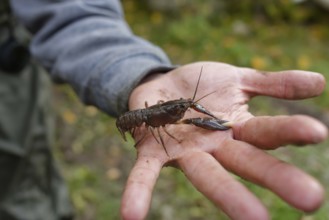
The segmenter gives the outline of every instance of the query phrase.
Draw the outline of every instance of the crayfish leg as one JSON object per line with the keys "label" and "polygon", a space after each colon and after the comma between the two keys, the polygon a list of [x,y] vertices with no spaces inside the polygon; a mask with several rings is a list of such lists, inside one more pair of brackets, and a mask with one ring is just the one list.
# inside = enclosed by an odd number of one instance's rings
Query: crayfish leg
{"label": "crayfish leg", "polygon": [[[145,137],[146,135],[146,131],[141,138],[137,141],[136,142],[134,146],[136,148],[142,141]],[[132,137],[135,138],[135,134],[136,128],[133,128],[131,131]],[[150,127],[146,126],[147,129]]]}
{"label": "crayfish leg", "polygon": [[152,127],[149,127],[149,131],[150,130],[152,135],[157,142],[159,145],[160,143],[156,137],[153,131]]}
{"label": "crayfish leg", "polygon": [[[134,146],[136,148],[142,141],[145,137],[146,135],[146,133],[144,133],[144,135],[137,141],[136,142]],[[135,130],[134,129],[134,131],[135,131]]]}
{"label": "crayfish leg", "polygon": [[135,134],[135,130],[137,129],[133,128],[132,128],[130,132],[132,137],[134,138]]}
{"label": "crayfish leg", "polygon": [[169,158],[169,155],[165,146],[162,136],[161,136],[159,128],[157,128],[157,132],[159,136],[161,142],[162,148],[163,146],[165,153],[166,151],[166,153]]}
{"label": "crayfish leg", "polygon": [[[149,126],[146,126],[146,128],[148,131],[149,129],[151,133],[154,138],[159,145],[160,143],[156,137],[154,133],[153,128]],[[147,133],[145,132],[141,139],[140,139],[137,141],[136,142],[134,146],[136,147],[145,137]],[[133,128],[131,131],[133,137],[134,137],[135,131],[137,129]]]}
{"label": "crayfish leg", "polygon": [[125,131],[124,133],[121,129],[118,130],[120,131],[122,138],[123,136],[124,141],[127,141],[127,139],[125,135]]}
{"label": "crayfish leg", "polygon": [[179,143],[183,142],[182,141],[178,139],[167,131],[167,130],[164,126],[162,127],[164,131],[165,131],[168,136],[175,140]]}

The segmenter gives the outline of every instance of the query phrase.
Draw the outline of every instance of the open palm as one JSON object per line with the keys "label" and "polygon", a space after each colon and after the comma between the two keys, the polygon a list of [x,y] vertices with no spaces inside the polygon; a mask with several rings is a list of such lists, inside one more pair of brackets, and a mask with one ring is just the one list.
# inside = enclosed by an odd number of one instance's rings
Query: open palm
{"label": "open palm", "polygon": [[[204,95],[213,93],[198,102],[217,117],[233,122],[232,129],[225,131],[211,131],[196,127],[192,125],[176,124],[166,125],[166,128],[178,141],[170,137],[160,128],[160,132],[163,139],[168,155],[162,146],[144,126],[135,131],[135,140],[141,140],[137,147],[138,157],[135,165],[130,174],[123,197],[121,211],[123,219],[144,219],[149,208],[153,188],[160,171],[164,165],[170,165],[181,169],[196,188],[233,219],[268,219],[268,214],[266,209],[260,201],[242,184],[231,176],[228,172],[233,172],[243,178],[269,189],[293,206],[304,211],[313,211],[321,205],[323,198],[323,189],[317,181],[302,171],[267,154],[264,150],[273,149],[288,144],[301,144],[318,143],[327,137],[327,128],[316,120],[306,116],[271,116],[255,117],[249,112],[247,102],[255,95],[265,95],[287,99],[300,99],[312,97],[320,94],[324,88],[325,82],[324,78],[319,74],[303,71],[285,71],[273,73],[266,73],[247,68],[240,68],[222,63],[208,62],[199,62],[180,67],[166,74],[156,74],[149,77],[131,93],[129,106],[131,110],[144,108],[146,102],[150,105],[156,104],[160,100],[165,101],[182,98],[192,98],[202,66],[203,72],[197,93],[196,100]],[[184,118],[202,117],[206,116],[189,109]]]}

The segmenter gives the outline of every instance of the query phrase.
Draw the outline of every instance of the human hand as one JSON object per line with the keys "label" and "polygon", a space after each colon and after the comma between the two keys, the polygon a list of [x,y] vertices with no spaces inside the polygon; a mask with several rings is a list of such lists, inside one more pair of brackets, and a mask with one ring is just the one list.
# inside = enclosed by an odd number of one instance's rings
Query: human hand
{"label": "human hand", "polygon": [[[287,99],[302,99],[316,96],[321,93],[325,85],[325,79],[320,74],[303,71],[285,71],[273,73],[267,73],[247,68],[240,68],[222,63],[206,62],[199,62],[180,67],[166,74],[152,75],[134,90],[130,97],[129,106],[131,110],[143,108],[146,100],[150,106],[161,100],[165,101],[182,98],[192,98],[200,71],[203,66],[203,72],[197,93],[196,100],[204,95],[217,91],[198,102],[219,118],[234,122],[232,129],[225,131],[210,131],[190,125],[180,125],[174,124],[165,126],[169,132],[182,142],[178,142],[171,138],[160,128],[168,155],[163,148],[143,126],[135,131],[135,139],[139,140],[144,137],[137,147],[137,161],[131,172],[123,195],[121,211],[123,219],[144,219],[148,211],[154,186],[162,166],[169,165],[181,169],[194,186],[232,219],[268,219],[268,213],[263,204],[242,184],[231,176],[228,172],[232,172],[245,179],[269,189],[275,193],[292,206],[304,211],[315,211],[323,201],[324,191],[321,185],[313,178],[297,168],[291,165],[279,160],[268,154],[264,150],[273,149],[289,144],[296,144],[301,145],[319,143],[328,137],[327,128],[321,123],[314,119],[307,116],[272,116],[254,117],[248,110],[247,102],[254,96],[263,95]],[[201,117],[205,116],[192,110],[188,110],[184,118]]]}

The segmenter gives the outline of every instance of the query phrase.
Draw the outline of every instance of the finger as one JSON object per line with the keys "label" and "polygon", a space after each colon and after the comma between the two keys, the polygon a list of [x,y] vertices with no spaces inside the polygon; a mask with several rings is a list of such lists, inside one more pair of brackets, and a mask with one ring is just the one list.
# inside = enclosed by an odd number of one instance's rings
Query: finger
{"label": "finger", "polygon": [[240,183],[233,178],[210,154],[203,152],[195,152],[188,154],[178,160],[178,163],[185,174],[195,187],[212,201],[228,215],[233,219],[254,220],[261,219],[263,220],[268,219],[268,214],[265,208],[257,198]]}
{"label": "finger", "polygon": [[139,157],[129,176],[123,195],[121,206],[121,214],[122,218],[126,220],[133,219],[135,220],[144,219],[149,209],[151,198],[152,192],[156,181],[159,175],[161,169],[163,165],[158,159],[151,157]]}
{"label": "finger", "polygon": [[244,74],[242,80],[243,90],[250,94],[251,96],[256,95],[266,95],[280,98],[289,99],[300,99],[312,97],[319,95],[324,89],[326,80],[321,74],[312,72],[295,70],[287,71],[275,72],[269,73],[247,68],[240,68]]}
{"label": "finger", "polygon": [[307,116],[297,115],[295,116],[279,116],[269,117],[271,116],[255,117],[250,119],[245,122],[237,123],[234,124],[233,127],[234,138],[242,141],[247,142],[253,145],[263,149],[274,149],[280,146],[288,144],[296,144],[301,145],[318,143],[326,139],[328,135],[328,130],[323,124],[316,120]]}
{"label": "finger", "polygon": [[214,152],[214,156],[225,168],[246,179],[269,189],[293,206],[301,210],[309,212],[318,209],[323,202],[324,191],[321,185],[313,178],[297,168],[291,165],[277,159],[261,150],[241,141],[227,140]]}

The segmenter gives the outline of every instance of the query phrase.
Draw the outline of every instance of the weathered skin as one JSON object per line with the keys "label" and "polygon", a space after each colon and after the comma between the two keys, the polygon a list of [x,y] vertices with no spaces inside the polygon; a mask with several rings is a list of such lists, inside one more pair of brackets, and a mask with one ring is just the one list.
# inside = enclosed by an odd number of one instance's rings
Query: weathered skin
{"label": "weathered skin", "polygon": [[[266,152],[267,148],[274,149],[288,144],[301,143],[305,144],[318,142],[325,139],[328,134],[326,127],[319,122],[308,117],[295,116],[277,117],[268,116],[264,117],[253,116],[248,110],[248,100],[257,95],[267,95],[279,98],[294,99],[309,98],[320,94],[325,87],[325,79],[319,74],[302,71],[282,71],[274,73],[260,74],[257,70],[237,67],[221,63],[207,62],[200,62],[182,66],[166,74],[149,75],[131,94],[129,101],[129,109],[136,109],[144,108],[144,102],[155,103],[159,100],[174,100],[178,97],[189,97],[194,91],[194,78],[199,74],[201,65],[205,68],[198,94],[205,94],[216,91],[211,97],[203,99],[202,104],[215,115],[234,122],[233,127],[225,132],[207,132],[195,126],[168,126],[168,130],[178,138],[185,139],[180,143],[168,137],[164,140],[168,155],[146,129],[137,129],[134,136],[137,141],[144,137],[143,141],[136,147],[137,155],[136,163],[129,176],[122,200],[121,213],[124,219],[145,219],[150,206],[153,191],[161,170],[165,166],[173,166],[180,169],[197,190],[203,194],[232,219],[254,220],[258,219],[265,220],[270,219],[269,213],[259,199],[234,177],[228,171],[232,172],[246,180],[253,181],[276,194],[289,204],[298,209],[309,212],[317,209],[322,203],[324,196],[324,190],[316,180],[292,165],[285,163]],[[185,114],[186,118],[204,117],[193,110]]]}

